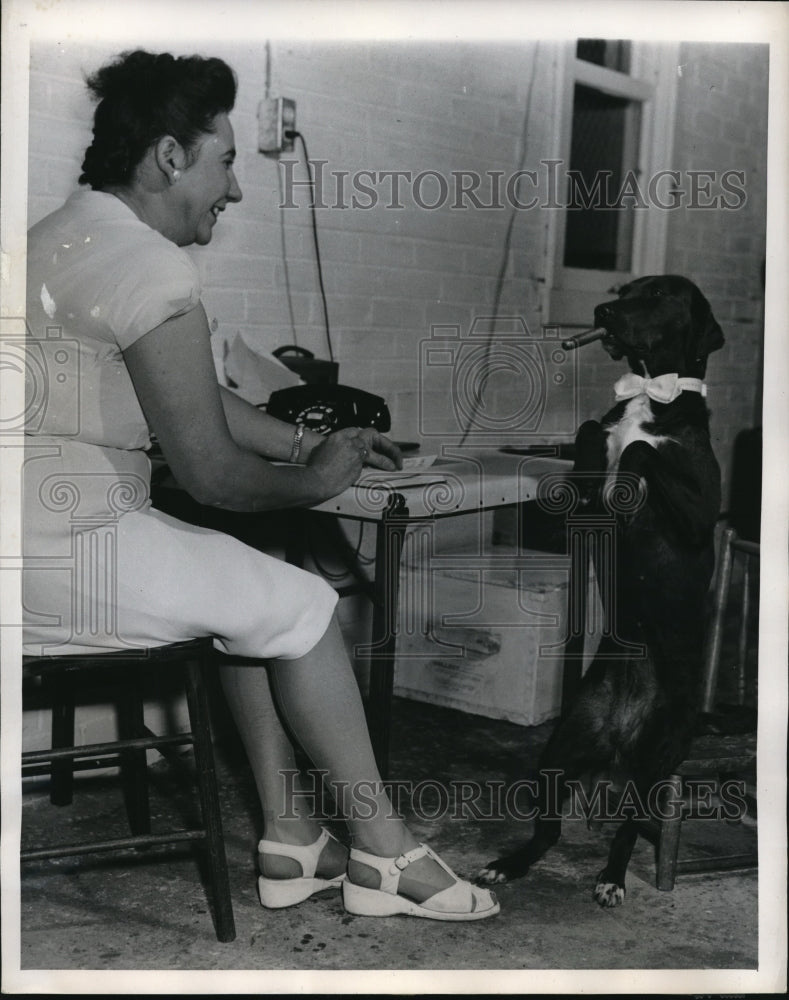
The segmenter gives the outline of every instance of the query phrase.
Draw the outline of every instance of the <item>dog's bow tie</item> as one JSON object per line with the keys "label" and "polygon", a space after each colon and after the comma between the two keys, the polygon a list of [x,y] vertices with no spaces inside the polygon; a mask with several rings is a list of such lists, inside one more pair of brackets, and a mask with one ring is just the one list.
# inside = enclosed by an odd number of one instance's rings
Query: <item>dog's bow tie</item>
{"label": "dog's bow tie", "polygon": [[645,394],[655,401],[662,403],[669,403],[676,399],[683,391],[690,391],[699,392],[702,396],[706,396],[706,385],[699,379],[687,377],[679,377],[677,373],[671,373],[652,378],[646,378],[634,373],[628,373],[620,378],[615,384],[614,389],[616,400],[622,400],[629,399],[641,394]]}

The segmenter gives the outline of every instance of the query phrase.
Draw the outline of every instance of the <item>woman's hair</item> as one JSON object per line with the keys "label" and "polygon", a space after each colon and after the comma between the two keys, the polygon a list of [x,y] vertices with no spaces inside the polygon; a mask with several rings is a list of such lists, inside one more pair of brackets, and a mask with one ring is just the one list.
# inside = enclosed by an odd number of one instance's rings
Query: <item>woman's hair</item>
{"label": "woman's hair", "polygon": [[86,80],[88,88],[99,101],[94,114],[93,141],[86,151],[79,182],[100,190],[110,184],[128,185],[148,149],[160,138],[171,135],[187,150],[191,149],[201,133],[214,131],[213,119],[221,112],[229,113],[234,106],[237,83],[232,69],[220,58],[176,57],[168,53],[156,54],[137,50],[122,54],[113,62],[101,68]]}

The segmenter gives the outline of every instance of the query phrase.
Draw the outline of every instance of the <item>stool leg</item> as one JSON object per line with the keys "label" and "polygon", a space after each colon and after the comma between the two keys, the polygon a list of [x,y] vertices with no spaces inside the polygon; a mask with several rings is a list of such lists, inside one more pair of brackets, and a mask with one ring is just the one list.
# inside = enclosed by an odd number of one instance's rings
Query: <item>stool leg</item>
{"label": "stool leg", "polygon": [[[120,764],[124,797],[132,835],[148,834],[151,830],[146,751],[142,749],[136,750],[122,750]],[[121,698],[118,703],[118,721],[119,735],[121,739],[132,739],[143,736],[145,732],[143,698],[138,677],[130,671],[124,679],[121,689]]]}
{"label": "stool leg", "polygon": [[737,690],[737,702],[740,706],[745,704],[746,682],[746,667],[750,610],[750,578],[751,556],[746,553],[744,559],[743,588],[740,629],[738,645]]}
{"label": "stool leg", "polygon": [[217,936],[220,942],[234,941],[236,935],[222,827],[206,692],[205,663],[190,662],[187,666],[187,695],[191,729],[194,737],[196,774],[208,851],[209,872],[214,904]]}
{"label": "stool leg", "polygon": [[724,623],[729,593],[733,558],[732,544],[737,534],[731,529],[726,529],[722,537],[714,603],[714,613],[706,649],[702,692],[701,711],[705,713],[714,713],[719,668],[723,639]]}
{"label": "stool leg", "polygon": [[672,891],[675,883],[682,821],[682,781],[680,776],[672,775],[670,779],[670,802],[676,804],[675,815],[660,820],[659,837],[657,851],[657,869],[656,886],[659,891]]}
{"label": "stool leg", "polygon": [[[51,742],[54,750],[74,746],[75,722],[75,699],[72,679],[64,676],[56,676],[51,679],[52,697]],[[50,800],[53,805],[63,806],[71,804],[73,799],[74,771],[72,760],[52,761],[50,775]]]}

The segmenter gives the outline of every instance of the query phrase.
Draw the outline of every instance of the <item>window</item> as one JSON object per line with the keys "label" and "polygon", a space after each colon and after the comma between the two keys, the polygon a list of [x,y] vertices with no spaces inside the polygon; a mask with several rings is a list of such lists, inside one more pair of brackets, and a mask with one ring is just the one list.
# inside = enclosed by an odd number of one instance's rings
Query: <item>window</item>
{"label": "window", "polygon": [[637,176],[641,111],[641,102],[604,93],[592,87],[576,83],[574,94],[567,208],[565,223],[563,266],[608,271],[628,271],[632,265],[634,209],[633,204],[623,204],[621,208],[604,206],[614,202],[629,176]]}
{"label": "window", "polygon": [[666,212],[648,203],[648,178],[656,171],[670,168],[677,47],[668,44],[650,45],[622,40],[582,39],[562,49],[558,61],[558,109],[557,159],[562,163],[561,181],[565,188],[560,210],[551,218],[547,314],[549,322],[565,325],[588,325],[594,307],[609,290],[639,274],[664,270]]}

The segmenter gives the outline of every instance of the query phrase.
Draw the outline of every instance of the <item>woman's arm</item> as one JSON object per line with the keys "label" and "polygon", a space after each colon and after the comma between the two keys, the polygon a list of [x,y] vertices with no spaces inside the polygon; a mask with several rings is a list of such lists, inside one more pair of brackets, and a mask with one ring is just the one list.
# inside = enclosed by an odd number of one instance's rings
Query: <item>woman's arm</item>
{"label": "woman's arm", "polygon": [[[273,459],[286,460],[290,457],[294,437],[295,427],[266,414],[227,388],[220,386],[220,393],[229,430],[236,443],[256,453]],[[366,463],[377,468],[388,471],[401,467],[401,455],[396,445],[383,435],[371,428],[363,428],[362,435],[368,451]],[[299,462],[306,461],[313,450],[325,440],[323,435],[305,429],[302,440],[299,455]]]}
{"label": "woman's arm", "polygon": [[[210,347],[208,325],[202,305],[184,315],[168,320],[130,345],[123,355],[145,416],[177,481],[199,502],[244,512],[318,503],[335,495],[355,481],[361,471],[364,442],[356,428],[337,432],[318,442],[311,441],[306,466],[278,466],[270,464],[251,448],[251,435],[239,432],[241,442],[234,439],[225,414]],[[294,430],[289,429],[290,438],[277,427],[273,449],[287,460]],[[270,417],[255,427],[269,427]],[[255,431],[254,442],[262,441],[262,435]]]}
{"label": "woman's arm", "polygon": [[[231,437],[238,445],[262,456],[276,460],[287,461],[291,454],[296,426],[270,416],[245,400],[228,388],[219,386],[220,396]],[[304,429],[299,455],[299,461],[304,462],[312,451],[316,447],[324,440],[323,435]]]}

